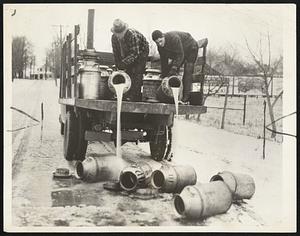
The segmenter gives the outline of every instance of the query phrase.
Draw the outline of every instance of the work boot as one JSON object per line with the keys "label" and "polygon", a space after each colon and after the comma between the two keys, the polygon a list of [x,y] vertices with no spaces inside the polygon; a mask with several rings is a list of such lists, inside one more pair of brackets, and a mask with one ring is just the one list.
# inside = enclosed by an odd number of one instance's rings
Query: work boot
{"label": "work boot", "polygon": [[190,98],[190,93],[192,89],[192,76],[194,69],[194,63],[185,63],[184,68],[184,73],[182,83],[183,81],[183,96],[181,100],[184,103],[188,102]]}

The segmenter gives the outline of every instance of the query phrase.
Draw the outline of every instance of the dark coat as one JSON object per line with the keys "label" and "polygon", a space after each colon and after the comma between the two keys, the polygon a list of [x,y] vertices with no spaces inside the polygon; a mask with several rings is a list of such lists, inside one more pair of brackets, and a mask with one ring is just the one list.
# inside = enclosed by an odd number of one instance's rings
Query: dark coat
{"label": "dark coat", "polygon": [[175,31],[171,31],[164,34],[165,38],[165,43],[164,47],[158,47],[159,55],[160,53],[162,76],[166,76],[168,72],[168,59],[172,59],[172,66],[174,66],[178,68],[180,68],[183,63],[185,58],[191,51],[191,50],[195,48],[198,49],[198,46],[196,41],[190,34],[186,32]]}
{"label": "dark coat", "polygon": [[149,51],[149,45],[145,37],[138,31],[134,29],[129,28],[125,34],[123,39],[118,39],[116,35],[113,34],[111,39],[112,43],[113,52],[115,60],[116,66],[120,69],[125,69],[122,67],[127,67],[131,65],[141,58],[147,58]]}

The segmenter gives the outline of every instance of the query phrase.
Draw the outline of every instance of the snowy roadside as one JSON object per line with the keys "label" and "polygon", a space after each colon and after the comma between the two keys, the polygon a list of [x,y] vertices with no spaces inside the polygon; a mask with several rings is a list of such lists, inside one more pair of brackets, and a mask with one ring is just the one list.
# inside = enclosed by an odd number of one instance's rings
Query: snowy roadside
{"label": "snowy roadside", "polygon": [[[19,226],[61,226],[65,225],[74,226],[107,226],[111,225],[142,226],[218,226],[226,227],[243,226],[275,226],[282,220],[280,212],[281,202],[281,172],[282,152],[280,143],[266,141],[266,159],[262,160],[262,140],[251,137],[235,134],[211,127],[206,127],[184,120],[177,122],[177,133],[174,163],[191,165],[195,168],[199,182],[203,183],[208,182],[213,175],[220,171],[227,170],[251,175],[255,179],[256,191],[252,199],[245,201],[240,205],[234,204],[226,214],[214,216],[204,220],[191,222],[183,220],[174,212],[171,194],[163,194],[154,199],[144,200],[121,194],[114,194],[102,189],[102,183],[88,184],[83,182],[73,181],[64,190],[74,196],[80,195],[81,205],[53,207],[52,192],[62,189],[61,184],[53,180],[51,175],[53,170],[58,167],[72,167],[72,163],[66,162],[63,158],[62,143],[63,139],[59,132],[59,124],[58,120],[59,106],[57,99],[58,88],[54,86],[54,81],[37,81],[33,83],[35,88],[30,96],[23,96],[28,86],[30,87],[32,82],[28,81],[19,81],[14,86],[15,102],[26,111],[34,105],[33,116],[39,117],[39,103],[44,102],[45,115],[43,135],[43,141],[40,140],[40,126],[32,127],[30,132],[24,138],[27,143],[24,152],[20,153],[20,157],[18,165],[18,174],[13,180],[13,222]],[[150,158],[149,144],[141,143],[137,145],[128,143],[122,147],[125,159],[139,160],[143,158]],[[93,142],[88,148],[87,155],[98,154],[105,152],[114,152],[111,148]],[[13,148],[18,150],[19,144],[15,142]]]}

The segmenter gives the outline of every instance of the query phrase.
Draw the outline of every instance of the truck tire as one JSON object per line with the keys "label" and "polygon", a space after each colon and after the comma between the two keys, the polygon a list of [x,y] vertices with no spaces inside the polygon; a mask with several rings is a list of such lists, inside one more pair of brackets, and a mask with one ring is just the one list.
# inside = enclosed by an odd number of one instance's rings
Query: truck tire
{"label": "truck tire", "polygon": [[156,143],[155,140],[150,140],[149,144],[150,146],[151,158],[157,161],[161,161],[164,159],[170,159],[171,155],[171,139],[172,141],[171,132],[171,128],[168,128],[166,125],[164,128],[164,134],[160,135],[158,135]]}
{"label": "truck tire", "polygon": [[77,147],[77,125],[75,113],[72,111],[68,111],[66,116],[66,120],[64,126],[64,156],[67,161],[71,161],[74,159],[74,155]]}
{"label": "truck tire", "polygon": [[88,143],[85,139],[85,132],[88,128],[89,127],[87,117],[85,112],[81,111],[79,113],[78,111],[77,124],[77,135],[76,140],[77,138],[77,143],[75,151],[73,158],[73,160],[76,160],[81,161],[85,159],[85,156],[87,148]]}

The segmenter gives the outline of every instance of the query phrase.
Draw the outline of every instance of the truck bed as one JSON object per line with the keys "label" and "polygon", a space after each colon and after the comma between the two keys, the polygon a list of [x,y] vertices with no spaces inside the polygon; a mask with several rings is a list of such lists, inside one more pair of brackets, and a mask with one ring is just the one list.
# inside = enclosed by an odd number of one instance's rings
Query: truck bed
{"label": "truck bed", "polygon": [[[175,104],[157,103],[135,102],[122,101],[122,107],[121,112],[139,113],[152,114],[162,114],[167,115],[173,113],[175,114]],[[103,111],[110,111],[117,112],[117,101],[113,100],[102,100],[88,99],[70,98],[64,99],[66,98],[60,98],[59,103],[63,105],[67,105],[94,110]],[[206,113],[207,109],[207,106],[183,105],[179,105],[179,112],[178,110],[179,115],[189,114],[193,114]]]}

